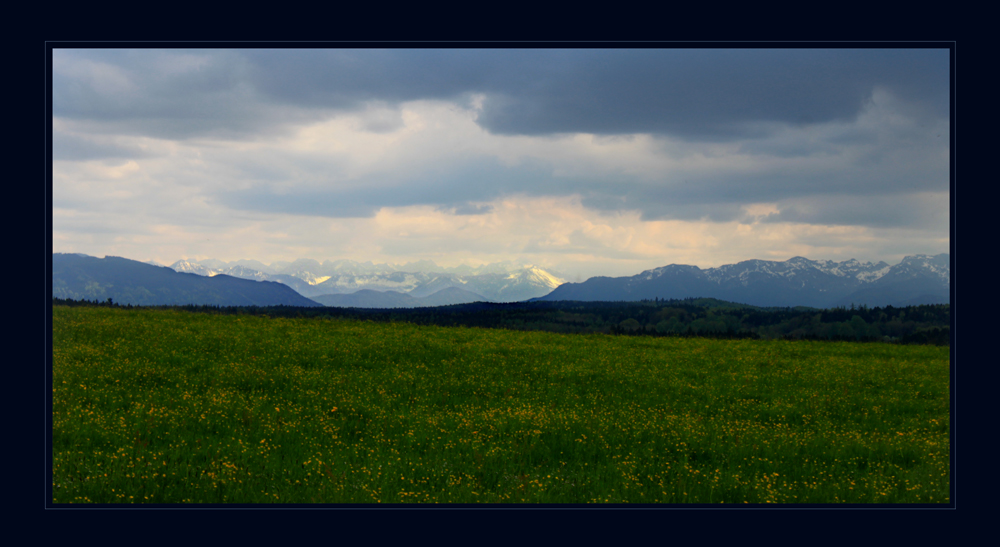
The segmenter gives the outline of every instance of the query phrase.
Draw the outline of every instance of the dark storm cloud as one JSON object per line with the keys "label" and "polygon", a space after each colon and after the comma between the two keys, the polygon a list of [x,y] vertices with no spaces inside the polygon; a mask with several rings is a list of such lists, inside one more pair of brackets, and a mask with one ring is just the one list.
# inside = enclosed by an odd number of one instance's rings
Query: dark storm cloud
{"label": "dark storm cloud", "polygon": [[275,131],[293,123],[314,119],[314,114],[297,108],[277,108],[264,102],[254,85],[248,60],[238,51],[216,50],[55,50],[53,58],[53,115],[77,122],[79,126],[93,132],[172,138],[207,136],[227,138],[246,138],[263,131]]}
{"label": "dark storm cloud", "polygon": [[493,80],[501,80],[523,54],[516,54],[510,59],[500,51],[454,50],[370,50],[328,49],[324,50],[246,50],[238,52],[249,65],[248,82],[259,92],[261,99],[269,102],[315,108],[354,109],[372,100],[393,103],[421,99],[446,99],[498,85]]}
{"label": "dark storm cloud", "polygon": [[856,50],[643,50],[627,52],[603,50],[577,54],[573,52],[553,52],[545,59],[555,70],[531,87],[498,89],[499,99],[487,101],[480,123],[491,131],[508,134],[540,134],[557,132],[624,133],[661,133],[697,139],[720,140],[761,136],[766,131],[754,122],[773,122],[801,125],[852,119],[862,110],[876,86],[884,86],[902,98],[925,105],[929,113],[940,116],[948,112],[948,51]]}
{"label": "dark storm cloud", "polygon": [[[390,105],[417,99],[468,99],[474,94],[486,94],[477,123],[493,133],[538,135],[577,132],[604,134],[657,133],[692,139],[727,140],[761,136],[767,132],[760,122],[800,125],[853,119],[879,85],[912,104],[925,115],[946,116],[948,105],[948,50],[639,49],[537,50],[352,50],[252,50],[58,51],[54,77],[54,115],[103,122],[118,129],[178,137],[208,134],[231,135],[274,130],[297,121],[315,119],[316,111],[357,110],[374,101]],[[373,120],[373,129],[395,127],[395,119]]]}

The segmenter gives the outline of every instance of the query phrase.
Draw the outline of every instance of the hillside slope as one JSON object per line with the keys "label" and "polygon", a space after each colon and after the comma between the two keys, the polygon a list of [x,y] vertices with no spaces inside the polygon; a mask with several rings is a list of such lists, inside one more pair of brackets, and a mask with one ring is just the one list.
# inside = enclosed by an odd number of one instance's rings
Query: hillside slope
{"label": "hillside slope", "polygon": [[542,301],[570,300],[577,301],[632,301],[660,299],[711,298],[760,306],[794,307],[801,306],[824,308],[855,305],[880,306],[903,306],[917,304],[942,304],[950,302],[950,262],[947,253],[935,256],[919,255],[905,257],[899,265],[891,266],[883,262],[862,264],[855,260],[836,263],[796,257],[783,262],[751,260],[716,268],[702,269],[696,266],[674,264],[646,271],[631,277],[595,277],[580,283],[568,283],[561,285],[547,295],[533,300]]}
{"label": "hillside slope", "polygon": [[109,298],[121,304],[144,305],[167,305],[276,306],[280,305],[306,307],[321,305],[302,296],[286,285],[275,282],[246,280],[224,275],[209,277],[177,272],[170,268],[156,266],[119,257],[108,256],[102,259],[85,255],[53,253],[53,297],[104,301]]}

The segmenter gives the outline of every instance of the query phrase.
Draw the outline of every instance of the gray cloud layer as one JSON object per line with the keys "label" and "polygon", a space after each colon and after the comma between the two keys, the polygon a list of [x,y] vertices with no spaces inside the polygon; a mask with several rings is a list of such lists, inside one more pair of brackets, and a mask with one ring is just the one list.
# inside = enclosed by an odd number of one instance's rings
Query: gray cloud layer
{"label": "gray cloud layer", "polygon": [[[478,122],[493,133],[531,135],[578,132],[601,134],[658,133],[701,139],[730,140],[760,135],[759,122],[810,124],[853,119],[879,85],[935,117],[948,115],[948,50],[763,49],[759,50],[702,49],[476,50],[277,50],[100,50],[59,50],[54,77],[54,114],[59,117],[106,122],[120,128],[173,137],[213,134],[239,135],[280,126],[314,115],[314,110],[352,110],[374,101],[392,104],[417,99],[455,99],[479,93],[488,95]],[[392,128],[393,119],[375,123]]]}
{"label": "gray cloud layer", "polygon": [[[232,209],[340,217],[369,217],[384,206],[429,205],[463,215],[488,213],[489,207],[475,204],[507,195],[578,195],[591,210],[641,210],[642,218],[726,221],[743,218],[746,203],[777,203],[779,211],[763,220],[887,226],[939,223],[898,195],[948,191],[948,50],[771,49],[393,50],[57,50],[54,56],[53,115],[67,126],[54,132],[55,160],[144,159],[163,153],[131,143],[126,136],[185,141],[208,138],[248,141],[292,132],[296,127],[350,111],[361,116],[361,130],[376,133],[394,132],[404,125],[398,105],[423,98],[450,101],[478,112],[475,123],[492,135],[545,137],[573,133],[608,135],[651,134],[663,147],[662,155],[698,156],[702,145],[728,146],[714,166],[677,168],[652,178],[622,169],[591,173],[559,174],[555,159],[523,158],[511,164],[481,151],[442,162],[367,173],[353,178],[344,173],[345,158],[263,150],[249,154],[203,148],[203,170],[164,175],[193,183],[204,177],[206,200]],[[233,180],[240,184],[207,184],[211,180]],[[724,166],[736,157],[740,167]]]}

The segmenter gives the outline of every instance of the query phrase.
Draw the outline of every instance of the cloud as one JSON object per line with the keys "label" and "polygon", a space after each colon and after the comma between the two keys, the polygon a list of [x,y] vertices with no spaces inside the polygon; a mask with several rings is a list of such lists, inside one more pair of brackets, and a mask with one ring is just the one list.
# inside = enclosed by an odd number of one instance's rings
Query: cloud
{"label": "cloud", "polygon": [[57,161],[64,160],[75,161],[133,159],[145,158],[155,155],[152,151],[138,144],[134,140],[111,137],[77,135],[58,130],[53,132],[53,159]]}
{"label": "cloud", "polygon": [[888,228],[892,227],[907,228],[936,229],[946,232],[949,225],[949,196],[947,192],[935,193],[919,193],[906,195],[868,196],[864,199],[851,196],[817,196],[801,199],[789,200],[778,205],[780,211],[763,217],[762,222],[781,222],[849,226],[866,226],[876,228]]}
{"label": "cloud", "polygon": [[[475,215],[454,215],[425,205],[381,209],[373,216],[361,218],[329,218],[276,213],[251,215],[218,214],[205,218],[190,218],[171,213],[134,216],[118,209],[109,213],[56,208],[53,219],[55,251],[82,252],[96,256],[110,254],[170,264],[181,257],[216,258],[227,261],[257,257],[265,262],[309,257],[317,260],[338,259],[397,263],[429,258],[444,266],[512,260],[525,261],[584,278],[595,275],[633,275],[643,270],[674,263],[710,267],[752,258],[783,260],[798,255],[821,259],[898,260],[903,252],[947,252],[948,240],[933,232],[898,228],[872,229],[861,226],[833,226],[797,223],[738,222],[644,221],[637,214],[595,213],[574,199],[519,196],[490,202],[491,212]],[[764,214],[770,207],[749,208]]]}
{"label": "cloud", "polygon": [[213,201],[230,209],[332,217],[371,217],[381,208],[427,205],[462,215],[481,214],[489,211],[489,206],[471,205],[469,203],[490,201],[502,195],[517,193],[543,194],[558,191],[564,194],[567,184],[551,180],[551,170],[529,161],[521,165],[507,166],[495,158],[477,157],[469,159],[444,162],[439,166],[414,166],[389,173],[377,172],[346,180],[300,186],[292,191],[286,191],[279,185],[262,184],[248,189],[220,188],[211,195]]}
{"label": "cloud", "polygon": [[[524,256],[566,271],[585,271],[589,262],[620,272],[672,262],[706,266],[755,257],[779,259],[789,253],[833,259],[897,252],[891,240],[910,250],[947,244],[949,175],[948,50],[597,49],[394,50],[55,50],[53,56],[54,237],[60,242],[111,246],[107,253],[128,256],[127,245],[147,245],[218,258],[295,258],[410,259],[461,256],[485,262]],[[164,250],[154,258],[169,263],[177,259]]]}
{"label": "cloud", "polygon": [[[579,132],[607,135],[645,133],[672,135],[689,139],[717,141],[759,137],[768,122],[798,126],[854,119],[879,85],[937,117],[948,115],[948,50],[902,49],[647,49],[527,50],[327,49],[319,50],[267,49],[263,50],[57,50],[54,54],[54,115],[100,122],[121,131],[184,137],[199,135],[242,135],[265,132],[336,111],[358,111],[373,101],[390,106],[414,100],[480,101],[479,125],[492,133],[508,135],[542,135]],[[375,129],[396,127],[391,119],[373,123]]]}
{"label": "cloud", "polygon": [[440,207],[437,210],[448,212],[455,215],[480,215],[489,213],[494,210],[493,206],[488,204],[481,204],[465,203],[449,209]]}
{"label": "cloud", "polygon": [[[826,196],[902,196],[916,192],[940,192],[948,189],[947,153],[947,122],[914,119],[904,115],[906,103],[881,90],[853,121],[776,129],[767,138],[731,143],[690,143],[676,138],[639,135],[604,137],[588,134],[537,137],[492,135],[477,126],[473,108],[433,100],[404,103],[390,111],[383,105],[368,105],[362,110],[309,124],[286,134],[261,136],[254,140],[201,139],[178,142],[91,134],[78,141],[119,147],[132,154],[159,154],[142,162],[144,180],[196,187],[206,202],[234,211],[294,214],[328,217],[370,217],[382,208],[426,205],[457,214],[477,214],[488,211],[480,205],[508,195],[578,196],[585,207],[604,212],[636,211],[644,220],[733,221],[741,218],[743,206],[750,203],[782,203],[785,216],[771,218],[798,221],[813,217],[832,224],[869,220],[877,224],[925,222],[931,217],[910,215],[900,199],[888,198],[880,203],[899,212],[864,216],[842,206],[840,220],[813,210],[827,206]],[[114,157],[116,150],[93,148],[76,153],[78,158]],[[371,120],[387,119],[399,125],[381,132],[370,131]],[[60,158],[75,149],[59,139]],[[810,212],[802,205],[812,197]]]}
{"label": "cloud", "polygon": [[129,50],[119,49],[93,50],[53,50],[53,116],[75,122],[75,126],[90,132],[148,136],[175,139],[210,136],[234,139],[249,138],[262,132],[280,132],[290,125],[312,119],[315,114],[293,105],[270,104],[263,100],[250,77],[251,67],[245,56],[237,50]]}
{"label": "cloud", "polygon": [[562,65],[548,76],[535,79],[535,85],[502,90],[487,99],[479,122],[493,132],[508,134],[541,134],[561,132],[582,132],[604,134],[650,133],[673,135],[696,140],[727,140],[758,137],[765,133],[764,121],[797,126],[853,119],[863,109],[876,86],[882,86],[911,101],[920,103],[940,117],[947,114],[948,51],[860,50],[760,50],[652,49],[635,51],[599,50],[585,52],[547,52],[540,64]]}

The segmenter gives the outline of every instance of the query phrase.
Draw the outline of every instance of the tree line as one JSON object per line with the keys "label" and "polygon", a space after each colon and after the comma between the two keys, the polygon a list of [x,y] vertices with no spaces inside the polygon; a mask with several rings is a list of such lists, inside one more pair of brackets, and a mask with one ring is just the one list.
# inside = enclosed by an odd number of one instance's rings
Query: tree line
{"label": "tree line", "polygon": [[[155,306],[205,313],[264,315],[274,317],[346,318],[387,322],[399,321],[419,324],[544,331],[566,333],[598,333],[635,336],[692,336],[724,338],[843,340],[855,341],[950,345],[950,305],[945,304],[898,307],[860,307],[820,309],[802,307],[792,308],[767,308],[738,304],[707,298],[689,298],[681,300],[648,300],[636,302],[575,302],[571,301],[461,304],[429,308],[370,309],[321,307],[317,308],[282,306]],[[131,304],[121,305],[109,299],[102,302],[54,298],[53,305],[132,308]]]}

